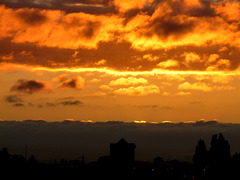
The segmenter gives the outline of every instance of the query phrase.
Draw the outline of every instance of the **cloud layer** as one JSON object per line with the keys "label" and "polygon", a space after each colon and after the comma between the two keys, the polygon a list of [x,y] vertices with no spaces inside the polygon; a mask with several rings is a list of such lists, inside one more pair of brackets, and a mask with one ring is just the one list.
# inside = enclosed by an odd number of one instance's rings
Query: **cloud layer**
{"label": "cloud layer", "polygon": [[224,1],[176,0],[166,0],[162,1],[152,0],[131,1],[119,0],[107,0],[101,1],[85,0],[80,3],[77,1],[61,1],[57,4],[54,0],[29,2],[23,1],[10,1],[1,1],[0,12],[1,12],[0,25],[0,39],[2,46],[8,47],[0,53],[0,61],[21,64],[23,63],[51,67],[74,67],[78,66],[87,67],[106,67],[119,70],[151,70],[155,68],[160,68],[172,70],[205,70],[212,71],[237,69],[239,65],[239,53],[240,42],[239,31],[240,3],[237,1],[232,1],[228,0]]}

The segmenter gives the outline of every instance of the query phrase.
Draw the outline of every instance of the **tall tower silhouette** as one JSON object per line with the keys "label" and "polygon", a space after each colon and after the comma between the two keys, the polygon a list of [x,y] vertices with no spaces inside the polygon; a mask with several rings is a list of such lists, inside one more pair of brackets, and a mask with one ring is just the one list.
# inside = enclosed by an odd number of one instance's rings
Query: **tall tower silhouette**
{"label": "tall tower silhouette", "polygon": [[136,145],[133,143],[129,143],[123,138],[116,143],[111,143],[110,146],[110,156],[113,167],[122,171],[129,171],[133,170],[133,168],[135,160],[135,151]]}

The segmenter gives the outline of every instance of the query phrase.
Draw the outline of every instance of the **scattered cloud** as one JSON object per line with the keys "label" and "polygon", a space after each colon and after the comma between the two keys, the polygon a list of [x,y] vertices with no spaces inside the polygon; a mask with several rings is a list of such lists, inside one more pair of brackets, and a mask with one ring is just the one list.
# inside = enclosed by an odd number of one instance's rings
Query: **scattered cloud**
{"label": "scattered cloud", "polygon": [[217,54],[210,54],[209,58],[208,59],[207,64],[210,64],[216,62],[217,59],[219,59],[219,55]]}
{"label": "scattered cloud", "polygon": [[19,107],[24,107],[26,106],[22,103],[16,103],[12,106]]}
{"label": "scattered cloud", "polygon": [[159,58],[158,56],[154,56],[151,54],[145,54],[144,56],[143,54],[143,59],[151,62],[154,62],[160,59]]}
{"label": "scattered cloud", "polygon": [[36,80],[19,80],[18,79],[17,84],[16,84],[10,88],[10,91],[22,92],[23,93],[31,94],[45,90],[50,90],[50,83],[48,82]]}
{"label": "scattered cloud", "polygon": [[199,82],[191,84],[189,82],[185,82],[181,84],[178,87],[179,90],[199,90],[204,92],[208,92],[216,90],[235,90],[236,88],[232,86],[228,85],[223,85],[225,86],[217,85],[219,86],[213,85],[211,86],[203,82]]}
{"label": "scattered cloud", "polygon": [[158,64],[157,65],[158,67],[166,69],[174,67],[178,67],[179,66],[179,62],[177,60],[169,59],[169,60],[161,62]]}
{"label": "scattered cloud", "polygon": [[148,81],[146,79],[142,78],[129,77],[127,78],[122,77],[116,80],[111,81],[109,84],[111,86],[126,86],[137,85],[141,84],[145,85],[143,84],[148,84]]}
{"label": "scattered cloud", "polygon": [[85,97],[102,97],[107,95],[107,93],[106,92],[98,91],[97,92],[90,94],[85,95]]}
{"label": "scattered cloud", "polygon": [[64,106],[68,106],[77,105],[83,105],[83,103],[81,101],[77,100],[64,100],[66,101],[62,101],[57,104],[60,104]]}
{"label": "scattered cloud", "polygon": [[180,90],[200,90],[206,92],[212,91],[214,89],[206,84],[207,83],[199,82],[191,84],[189,82],[185,82],[181,84],[178,86],[179,91]]}
{"label": "scattered cloud", "polygon": [[9,103],[19,103],[23,102],[22,98],[18,95],[9,95],[5,97],[5,100]]}
{"label": "scattered cloud", "polygon": [[101,85],[99,88],[99,90],[106,91],[110,91],[114,89],[112,88],[107,85]]}
{"label": "scattered cloud", "polygon": [[199,62],[201,61],[201,57],[197,54],[193,52],[186,52],[182,55],[185,56],[185,61],[187,64]]}
{"label": "scattered cloud", "polygon": [[63,81],[61,84],[60,83],[58,87],[61,88],[67,88],[78,89],[82,89],[84,88],[85,80],[81,77],[74,77],[74,78]]}
{"label": "scattered cloud", "polygon": [[224,85],[226,86],[215,86],[214,89],[219,90],[235,90],[236,88],[232,86],[228,85]]}
{"label": "scattered cloud", "polygon": [[230,60],[226,59],[221,59],[217,61],[214,65],[208,66],[206,70],[213,71],[221,70],[225,70],[229,69],[230,65],[231,67]]}
{"label": "scattered cloud", "polygon": [[64,98],[58,99],[57,102],[53,103],[56,105],[70,106],[75,105],[81,105],[85,104],[81,101],[73,97],[66,97]]}
{"label": "scattered cloud", "polygon": [[106,64],[107,61],[105,59],[101,59],[103,60],[100,60],[94,63],[98,66]]}
{"label": "scattered cloud", "polygon": [[13,58],[14,52],[12,52],[9,54],[0,56],[0,60],[7,61],[11,61]]}
{"label": "scattered cloud", "polygon": [[220,52],[224,52],[228,50],[229,49],[225,46],[221,47],[218,51]]}
{"label": "scattered cloud", "polygon": [[113,94],[117,95],[121,95],[136,96],[144,96],[152,94],[158,94],[160,92],[159,87],[153,84],[144,86],[139,86],[133,87],[133,86],[126,88],[120,88],[113,91]]}
{"label": "scattered cloud", "polygon": [[62,74],[52,79],[53,82],[62,82],[66,80],[68,79],[66,78],[70,75],[65,73],[63,74]]}
{"label": "scattered cloud", "polygon": [[220,75],[218,76],[214,76],[211,78],[212,82],[217,83],[223,84],[227,84],[231,82],[233,79],[233,77],[232,76]]}
{"label": "scattered cloud", "polygon": [[89,81],[89,82],[93,83],[97,83],[103,81],[101,79],[95,78]]}
{"label": "scattered cloud", "polygon": [[[46,102],[37,104],[36,108],[37,107],[40,108],[49,107],[47,108],[51,107],[55,107],[60,105],[65,106],[81,106],[85,104],[81,101],[73,97],[64,97],[66,98],[61,98],[54,101]],[[28,105],[34,107],[35,105],[31,103],[31,104]]]}
{"label": "scattered cloud", "polygon": [[164,75],[161,75],[157,76],[157,79],[161,80],[170,81],[185,81],[185,79],[184,75],[174,74],[168,74]]}

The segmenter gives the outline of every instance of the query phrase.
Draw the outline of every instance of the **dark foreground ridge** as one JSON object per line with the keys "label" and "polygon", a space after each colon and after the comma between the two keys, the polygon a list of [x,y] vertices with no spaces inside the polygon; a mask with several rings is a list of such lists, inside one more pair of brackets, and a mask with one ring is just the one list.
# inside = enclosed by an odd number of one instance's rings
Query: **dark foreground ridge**
{"label": "dark foreground ridge", "polygon": [[0,152],[0,169],[2,176],[7,174],[8,179],[12,177],[18,177],[35,179],[42,178],[48,179],[51,178],[58,179],[56,178],[77,179],[95,178],[122,179],[140,179],[144,178],[148,179],[179,180],[186,180],[195,179],[199,180],[226,179],[240,179],[240,156],[239,152],[231,156],[230,151],[230,146],[228,142],[221,133],[218,135],[216,134],[212,136],[210,149],[207,150],[204,140],[200,139],[197,144],[195,150],[192,163],[182,162],[175,160],[165,161],[160,157],[154,158],[153,162],[135,161],[135,151],[136,145],[133,143],[129,143],[123,138],[116,143],[110,143],[110,156],[99,157],[98,161],[89,163],[85,163],[84,155],[81,160],[65,160],[63,159],[59,161],[43,162],[37,160],[33,155],[29,158],[19,155],[13,155],[9,154],[7,148],[3,148]]}

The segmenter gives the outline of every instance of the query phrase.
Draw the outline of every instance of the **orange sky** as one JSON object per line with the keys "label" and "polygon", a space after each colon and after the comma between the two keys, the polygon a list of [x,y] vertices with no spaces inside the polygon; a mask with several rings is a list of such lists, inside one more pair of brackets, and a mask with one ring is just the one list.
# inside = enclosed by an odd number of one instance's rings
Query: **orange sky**
{"label": "orange sky", "polygon": [[7,120],[42,119],[48,121],[61,121],[65,119],[100,121],[114,121],[161,122],[166,121],[179,122],[196,121],[200,119],[239,123],[239,108],[240,49],[240,5],[239,1],[221,0],[162,0],[85,0],[81,1],[73,0],[69,1],[41,0],[26,1],[14,0],[1,0],[0,5],[0,87],[0,119]]}

